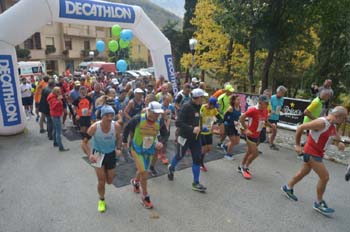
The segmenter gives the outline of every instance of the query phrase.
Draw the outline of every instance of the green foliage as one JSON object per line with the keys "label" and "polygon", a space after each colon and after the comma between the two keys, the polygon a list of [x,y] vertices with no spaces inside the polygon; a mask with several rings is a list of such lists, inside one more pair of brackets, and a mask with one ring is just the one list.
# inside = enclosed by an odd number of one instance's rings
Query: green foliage
{"label": "green foliage", "polygon": [[31,58],[31,51],[27,49],[23,48],[16,47],[16,52],[18,60],[19,59],[27,60]]}
{"label": "green foliage", "polygon": [[134,60],[132,59],[130,59],[129,68],[131,70],[138,70],[142,68],[146,68],[147,66],[147,61],[144,60],[140,58],[138,58]]}

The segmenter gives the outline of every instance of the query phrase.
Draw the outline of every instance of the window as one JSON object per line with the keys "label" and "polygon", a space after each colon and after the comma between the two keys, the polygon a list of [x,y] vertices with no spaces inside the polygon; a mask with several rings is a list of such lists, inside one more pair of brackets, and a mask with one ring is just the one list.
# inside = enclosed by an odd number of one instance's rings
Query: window
{"label": "window", "polygon": [[31,36],[29,39],[28,37],[28,39],[24,41],[24,48],[27,49],[33,49],[34,48],[33,39]]}
{"label": "window", "polygon": [[139,43],[138,48],[138,52],[140,55],[141,51],[141,45]]}
{"label": "window", "polygon": [[68,50],[72,50],[72,41],[70,38],[69,40],[65,40],[65,49]]}
{"label": "window", "polygon": [[42,49],[41,42],[41,37],[39,32],[36,32],[33,37],[34,37],[35,50],[36,49]]}
{"label": "window", "polygon": [[90,50],[90,41],[89,40],[85,40],[84,43],[84,50]]}
{"label": "window", "polygon": [[46,37],[46,47],[51,46],[53,47],[54,45],[54,38],[52,37]]}

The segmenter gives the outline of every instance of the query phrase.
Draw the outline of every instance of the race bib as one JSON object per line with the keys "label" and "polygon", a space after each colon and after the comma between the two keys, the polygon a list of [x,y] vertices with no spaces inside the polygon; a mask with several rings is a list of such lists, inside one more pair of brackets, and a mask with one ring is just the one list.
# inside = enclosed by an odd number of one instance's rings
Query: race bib
{"label": "race bib", "polygon": [[98,168],[101,168],[102,166],[102,165],[105,155],[104,153],[97,152],[96,151],[94,155],[96,159],[96,162],[95,163],[91,163],[91,166]]}
{"label": "race bib", "polygon": [[265,125],[265,121],[264,120],[260,120],[258,126],[257,131],[260,132],[264,126]]}
{"label": "race bib", "polygon": [[209,131],[211,129],[213,124],[214,124],[215,120],[215,118],[213,117],[206,117],[205,123],[203,124],[203,128],[208,128]]}
{"label": "race bib", "polygon": [[90,109],[87,108],[83,108],[82,111],[82,116],[88,116],[88,110]]}
{"label": "race bib", "polygon": [[143,149],[150,149],[152,146],[154,142],[154,138],[150,136],[147,136],[143,137]]}
{"label": "race bib", "polygon": [[275,115],[276,113],[276,115],[280,115],[281,107],[282,106],[277,106],[276,109]]}

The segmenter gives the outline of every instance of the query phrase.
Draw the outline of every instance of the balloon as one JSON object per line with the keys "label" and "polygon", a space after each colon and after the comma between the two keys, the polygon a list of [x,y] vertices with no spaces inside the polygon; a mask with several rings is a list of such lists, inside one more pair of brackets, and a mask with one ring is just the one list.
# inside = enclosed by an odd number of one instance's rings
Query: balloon
{"label": "balloon", "polygon": [[128,41],[132,40],[133,36],[133,34],[132,30],[128,29],[125,29],[121,31],[120,34],[120,38],[124,40],[124,41]]}
{"label": "balloon", "polygon": [[112,28],[112,34],[115,36],[119,36],[122,30],[122,28],[117,24],[115,25],[113,25]]}
{"label": "balloon", "polygon": [[128,47],[130,42],[128,41],[126,41],[122,39],[120,39],[119,43],[121,48],[127,48]]}
{"label": "balloon", "polygon": [[109,43],[109,47],[110,51],[115,52],[118,50],[119,46],[117,41],[115,40],[111,40]]}
{"label": "balloon", "polygon": [[122,60],[118,60],[116,64],[117,70],[120,72],[125,72],[127,69],[128,64],[127,64],[125,60],[121,59]]}
{"label": "balloon", "polygon": [[103,52],[105,49],[105,45],[104,41],[100,40],[96,42],[96,50],[99,52]]}

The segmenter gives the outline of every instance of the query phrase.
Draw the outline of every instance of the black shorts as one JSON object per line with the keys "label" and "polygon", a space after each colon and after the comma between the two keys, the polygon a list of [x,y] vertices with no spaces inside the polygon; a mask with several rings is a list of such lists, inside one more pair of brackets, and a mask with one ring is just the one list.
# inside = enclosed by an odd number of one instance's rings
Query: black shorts
{"label": "black shorts", "polygon": [[213,138],[212,134],[201,134],[201,143],[203,146],[206,145],[212,145],[213,143]]}
{"label": "black shorts", "polygon": [[230,136],[239,136],[239,134],[235,127],[233,126],[229,126],[225,125],[224,129],[225,131],[225,135]]}
{"label": "black shorts", "polygon": [[267,138],[266,135],[266,127],[263,127],[260,133],[259,142],[263,143],[264,142],[265,142]]}
{"label": "black shorts", "polygon": [[23,106],[29,106],[33,105],[33,97],[24,97],[23,99],[22,97],[22,102]]}
{"label": "black shorts", "polygon": [[275,124],[278,125],[276,124],[280,121],[278,120],[276,120],[268,119],[268,120],[271,124]]}
{"label": "black shorts", "polygon": [[83,116],[79,118],[79,126],[82,127],[90,127],[91,123],[91,117],[89,116]]}

